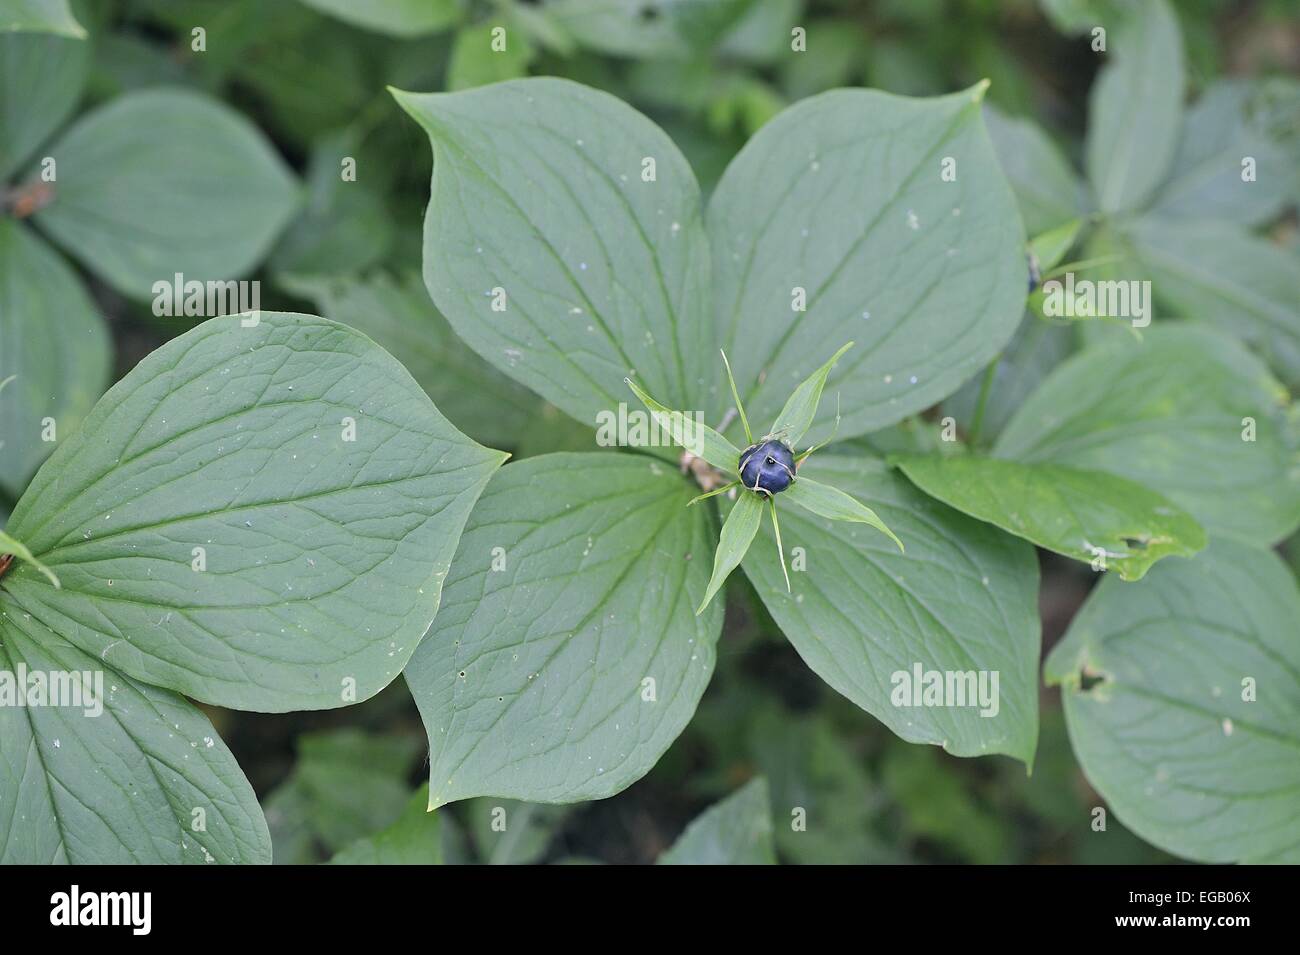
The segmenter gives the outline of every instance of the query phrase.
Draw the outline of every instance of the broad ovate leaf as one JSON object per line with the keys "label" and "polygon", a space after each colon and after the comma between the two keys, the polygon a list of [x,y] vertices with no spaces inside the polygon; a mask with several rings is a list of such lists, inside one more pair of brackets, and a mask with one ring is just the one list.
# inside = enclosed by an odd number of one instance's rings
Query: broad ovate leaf
{"label": "broad ovate leaf", "polygon": [[1262,364],[1233,340],[1191,323],[1158,323],[1144,330],[1141,342],[1123,334],[1074,356],[1051,373],[1006,426],[995,447],[994,455],[1024,462],[1109,472],[1142,484],[1188,511],[1212,536],[1221,533],[1264,545],[1282,539],[1300,524],[1300,482],[1295,459],[1295,413],[1287,393]]}
{"label": "broad ovate leaf", "polygon": [[397,357],[452,423],[475,440],[493,447],[512,448],[537,430],[534,420],[540,403],[536,397],[473,352],[457,336],[430,301],[421,276],[414,270],[391,276],[379,271],[363,277],[294,276],[281,282],[294,293],[311,299],[322,315],[358,329]]}
{"label": "broad ovate leaf", "polygon": [[416,37],[446,29],[460,21],[465,14],[462,0],[300,0],[307,6],[354,26],[379,33],[402,38]]}
{"label": "broad ovate leaf", "polygon": [[1103,579],[1046,662],[1045,679],[1061,686],[1072,746],[1088,778],[1123,823],[1145,839],[1173,853],[1204,862],[1300,862],[1300,813],[1295,795],[1300,786],[1300,652],[1300,595],[1295,578],[1275,554],[1232,541],[1217,540],[1196,559],[1161,561],[1137,587]]}
{"label": "broad ovate leaf", "polygon": [[1085,165],[1097,204],[1107,215],[1142,208],[1167,176],[1178,148],[1184,91],[1184,70],[1181,37],[1175,14],[1166,0],[1146,0],[1128,7],[1120,23],[1110,25],[1108,62],[1099,74],[1090,95]]}
{"label": "broad ovate leaf", "polygon": [[8,180],[49,136],[67,119],[80,98],[89,68],[91,47],[85,42],[57,36],[26,33],[12,34],[0,31],[0,181]]}
{"label": "broad ovate leaf", "polygon": [[82,40],[86,37],[86,32],[70,10],[69,0],[1,0],[0,5],[0,34],[13,31],[57,34]]}
{"label": "broad ovate leaf", "polygon": [[58,166],[53,201],[35,214],[37,223],[83,264],[129,298],[152,299],[156,282],[172,283],[174,274],[202,282],[232,280],[258,264],[299,203],[297,182],[263,135],[242,116],[210,97],[181,89],[158,88],[124,95],[84,115],[48,149]]}
{"label": "broad ovate leaf", "polygon": [[771,804],[767,780],[757,777],[706,811],[690,823],[678,839],[657,861],[664,865],[759,865],[776,863]]}
{"label": "broad ovate leaf", "polygon": [[108,383],[111,355],[108,331],[76,273],[43,240],[18,221],[0,218],[0,488],[16,499],[42,460],[63,440],[72,435]]}
{"label": "broad ovate leaf", "polygon": [[711,200],[708,216],[714,266],[716,322],[752,422],[774,419],[792,390],[826,360],[827,344],[858,343],[831,371],[825,387],[839,402],[824,401],[809,436],[814,443],[830,433],[837,407],[843,412],[838,436],[847,438],[887,426],[946,397],[986,364],[1011,337],[1022,311],[1027,283],[1024,236],[1011,190],[1004,179],[981,119],[982,84],[960,94],[917,100],[868,90],[836,90],[800,102],[766,124],[731,163]]}
{"label": "broad ovate leaf", "polygon": [[483,794],[539,802],[571,802],[612,796],[645,775],[686,725],[710,677],[723,613],[716,603],[698,617],[692,612],[704,595],[716,531],[705,507],[686,508],[692,489],[672,467],[648,457],[616,453],[548,454],[509,465],[492,480],[471,516],[445,588],[442,610],[404,673],[430,736],[430,806]]}
{"label": "broad ovate leaf", "polygon": [[1098,570],[1113,570],[1124,580],[1138,580],[1155,561],[1170,555],[1191,556],[1206,545],[1205,532],[1190,515],[1161,495],[1137,483],[1109,473],[1059,466],[1044,462],[1031,464],[971,455],[901,455],[891,459],[920,489],[961,511],[1050,550],[1088,563]]}
{"label": "broad ovate leaf", "polygon": [[1142,218],[1128,230],[1138,261],[1152,280],[1156,296],[1172,313],[1211,324],[1246,340],[1290,384],[1300,384],[1300,257],[1296,252],[1254,236],[1235,223],[1208,221],[1183,221]]}
{"label": "broad ovate leaf", "polygon": [[[827,454],[810,458],[803,470],[867,503],[907,544],[906,555],[873,527],[812,516],[799,507],[782,509],[782,530],[788,552],[800,547],[803,559],[792,560],[792,593],[787,593],[772,541],[758,541],[742,564],[769,611],[800,655],[830,686],[873,715],[906,741],[936,744],[957,756],[1003,753],[1031,763],[1037,735],[1039,624],[1037,604],[1038,564],[1032,547],[921,493],[880,461],[860,454]],[[977,692],[962,697],[961,705],[928,705],[915,677],[917,670],[957,682],[959,673],[973,675]],[[987,706],[976,699],[982,678]],[[955,694],[941,702],[957,704]]]}
{"label": "broad ovate leaf", "polygon": [[[270,863],[271,839],[252,787],[206,717],[181,697],[117,674],[96,657],[83,652],[8,599],[9,574],[0,583],[0,767],[0,862],[7,864]],[[18,705],[10,696],[20,684],[29,693],[37,675],[46,685],[72,688],[55,706],[50,699]]]}
{"label": "broad ovate leaf", "polygon": [[77,432],[61,443],[20,500],[6,528],[63,581],[59,591],[27,564],[16,565],[3,579],[3,601],[10,613],[26,613],[85,652],[128,675],[216,705],[273,712],[341,706],[370,697],[396,677],[435,615],[444,577],[469,510],[504,454],[481,447],[454,429],[396,360],[355,330],[314,316],[266,312],[257,321],[245,315],[214,319],[157,349],[104,396]]}
{"label": "broad ovate leaf", "polygon": [[718,379],[708,307],[708,254],[694,173],[671,140],[649,120],[612,96],[562,79],[533,77],[451,94],[393,94],[429,135],[434,149],[434,168],[424,236],[424,275],[432,299],[460,336],[485,358],[581,422],[594,426],[599,412],[626,402],[625,378],[634,378],[668,407],[706,411],[701,401],[721,407],[722,393],[705,385]]}

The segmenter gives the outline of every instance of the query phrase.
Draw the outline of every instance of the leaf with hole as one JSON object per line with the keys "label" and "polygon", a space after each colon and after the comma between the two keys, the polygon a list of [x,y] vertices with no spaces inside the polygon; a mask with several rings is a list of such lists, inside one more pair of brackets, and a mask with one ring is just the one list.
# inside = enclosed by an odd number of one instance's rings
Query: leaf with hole
{"label": "leaf with hole", "polygon": [[1168,555],[1191,556],[1206,545],[1205,531],[1187,513],[1156,492],[1117,475],[1044,463],[1026,464],[1010,460],[973,456],[901,455],[890,459],[918,488],[961,511],[1047,549],[1088,563],[1098,570],[1113,570],[1124,580],[1139,580],[1153,563]]}
{"label": "leaf with hole", "polygon": [[1162,561],[1139,586],[1127,586],[1108,578],[1094,591],[1046,662],[1045,681],[1061,686],[1071,741],[1088,779],[1124,823],[1148,841],[1187,858],[1205,862],[1300,862],[1300,820],[1295,793],[1300,789],[1300,720],[1300,642],[1297,638],[1300,598],[1295,578],[1274,554],[1229,540],[1217,540],[1195,559]]}

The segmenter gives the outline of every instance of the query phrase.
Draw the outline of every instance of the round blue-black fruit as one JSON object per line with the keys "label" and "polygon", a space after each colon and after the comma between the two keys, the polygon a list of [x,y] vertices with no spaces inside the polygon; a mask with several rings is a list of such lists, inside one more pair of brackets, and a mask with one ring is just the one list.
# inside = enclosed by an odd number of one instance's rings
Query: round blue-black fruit
{"label": "round blue-black fruit", "polygon": [[741,479],[746,487],[773,495],[785,490],[794,481],[795,471],[793,450],[779,440],[770,439],[745,449],[740,458],[739,467]]}

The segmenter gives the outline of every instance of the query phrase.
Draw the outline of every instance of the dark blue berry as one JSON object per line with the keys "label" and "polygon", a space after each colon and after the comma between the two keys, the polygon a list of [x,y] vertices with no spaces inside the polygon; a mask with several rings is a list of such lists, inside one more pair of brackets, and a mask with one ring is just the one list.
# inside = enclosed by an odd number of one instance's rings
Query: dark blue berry
{"label": "dark blue berry", "polygon": [[795,477],[794,455],[790,448],[778,440],[770,439],[745,450],[740,457],[739,470],[742,481],[746,487],[773,495],[787,489]]}

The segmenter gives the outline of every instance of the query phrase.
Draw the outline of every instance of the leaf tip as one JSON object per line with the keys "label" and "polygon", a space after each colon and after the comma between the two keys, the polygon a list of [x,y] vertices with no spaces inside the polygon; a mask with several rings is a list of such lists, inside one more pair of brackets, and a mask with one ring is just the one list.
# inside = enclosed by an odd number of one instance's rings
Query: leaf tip
{"label": "leaf tip", "polygon": [[987,91],[991,84],[991,80],[986,77],[977,82],[970,90],[972,103],[982,103]]}

